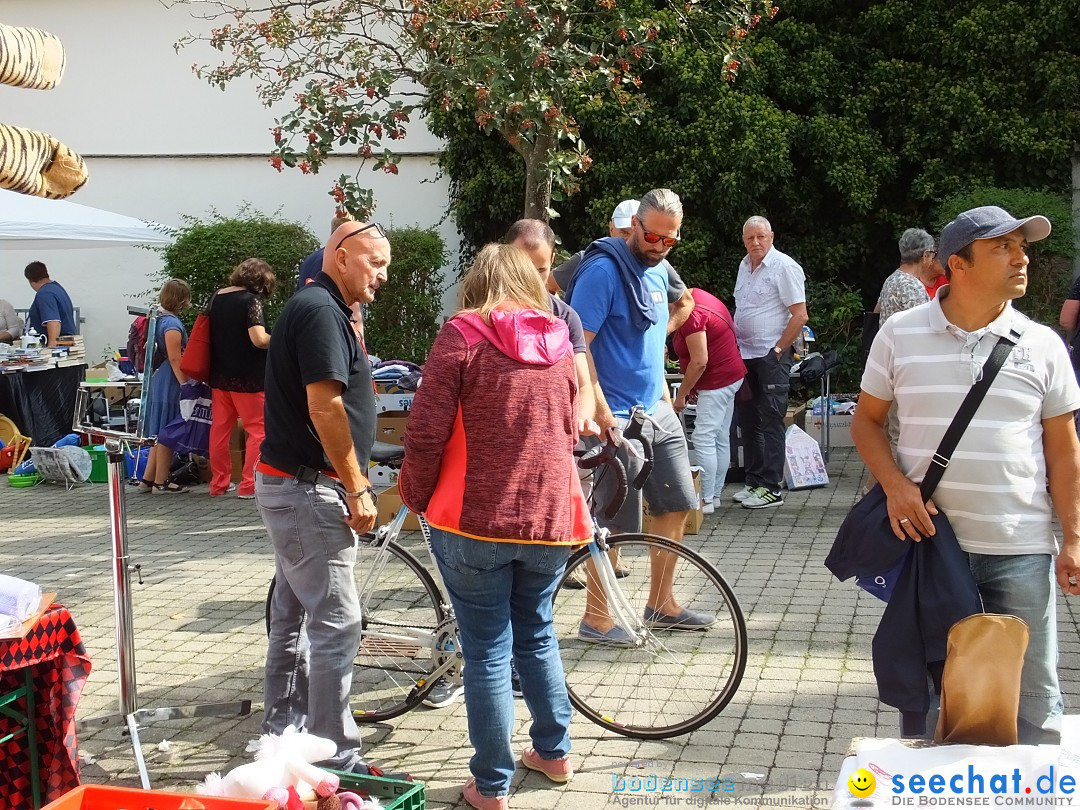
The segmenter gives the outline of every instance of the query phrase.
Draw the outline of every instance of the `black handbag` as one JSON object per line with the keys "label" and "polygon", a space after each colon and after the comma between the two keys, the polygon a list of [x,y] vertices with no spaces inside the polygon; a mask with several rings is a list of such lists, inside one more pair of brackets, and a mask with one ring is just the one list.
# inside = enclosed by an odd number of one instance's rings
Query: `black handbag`
{"label": "black handbag", "polygon": [[[887,603],[908,559],[913,544],[898,540],[892,532],[887,507],[887,497],[879,482],[850,510],[839,530],[825,564],[841,582],[855,576],[857,585]],[[924,503],[931,498],[962,436],[989,388],[1021,334],[1013,329],[1008,337],[1000,337],[982,368],[982,377],[968,392],[937,448],[920,485],[920,490]]]}

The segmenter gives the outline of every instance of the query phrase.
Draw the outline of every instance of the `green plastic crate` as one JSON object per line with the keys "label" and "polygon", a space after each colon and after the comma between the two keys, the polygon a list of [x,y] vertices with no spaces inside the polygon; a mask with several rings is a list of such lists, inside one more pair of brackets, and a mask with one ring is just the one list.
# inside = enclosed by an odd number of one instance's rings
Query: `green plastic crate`
{"label": "green plastic crate", "polygon": [[[420,783],[367,775],[330,771],[340,777],[340,789],[375,797],[383,801],[383,810],[426,810],[425,786]],[[385,800],[392,800],[388,805]]]}

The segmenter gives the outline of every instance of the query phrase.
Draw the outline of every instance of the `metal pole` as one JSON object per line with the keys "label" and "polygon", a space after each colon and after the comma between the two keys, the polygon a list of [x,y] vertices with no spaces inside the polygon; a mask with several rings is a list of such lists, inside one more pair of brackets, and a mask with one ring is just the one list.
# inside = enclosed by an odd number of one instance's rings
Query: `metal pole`
{"label": "metal pole", "polygon": [[125,499],[123,487],[126,472],[122,444],[118,438],[107,438],[105,444],[107,453],[111,527],[113,546],[113,568],[115,620],[119,691],[119,712],[126,715],[137,711],[137,697],[134,646],[133,621]]}

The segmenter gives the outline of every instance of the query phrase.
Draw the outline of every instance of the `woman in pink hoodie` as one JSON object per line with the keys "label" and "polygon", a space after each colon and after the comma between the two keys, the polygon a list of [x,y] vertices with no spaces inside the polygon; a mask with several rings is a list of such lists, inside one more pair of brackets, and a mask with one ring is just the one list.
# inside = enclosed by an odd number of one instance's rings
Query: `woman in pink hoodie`
{"label": "woman in pink hoodie", "polygon": [[511,652],[516,660],[526,703],[532,715],[531,746],[523,750],[522,763],[560,783],[572,778],[568,729],[571,714],[552,618],[552,597],[572,546],[588,541],[593,531],[571,454],[577,441],[575,366],[566,324],[553,316],[549,298],[527,254],[509,245],[487,245],[459,283],[460,310],[442,329],[425,364],[423,381],[413,403],[405,439],[406,457],[399,484],[405,504],[426,516],[431,528],[434,553],[457,617],[464,660],[464,683],[470,738],[476,752],[469,765],[473,776],[462,790],[467,803],[479,810],[505,809],[516,760],[511,748],[514,708],[510,676]]}

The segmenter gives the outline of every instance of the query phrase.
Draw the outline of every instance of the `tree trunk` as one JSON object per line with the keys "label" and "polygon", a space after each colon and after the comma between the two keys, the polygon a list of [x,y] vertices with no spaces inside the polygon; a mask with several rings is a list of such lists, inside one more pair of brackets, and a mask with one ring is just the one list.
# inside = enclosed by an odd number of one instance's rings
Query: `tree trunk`
{"label": "tree trunk", "polygon": [[1072,158],[1072,207],[1074,231],[1074,244],[1076,249],[1074,254],[1073,269],[1074,277],[1080,276],[1080,141],[1074,144]]}
{"label": "tree trunk", "polygon": [[553,181],[552,173],[546,166],[557,145],[556,137],[548,132],[540,131],[524,156],[526,167],[526,181],[523,216],[548,222],[550,217],[548,212],[551,204]]}

